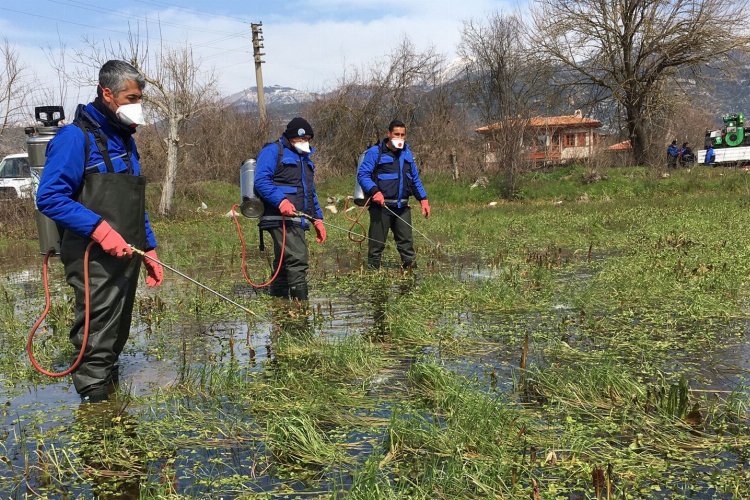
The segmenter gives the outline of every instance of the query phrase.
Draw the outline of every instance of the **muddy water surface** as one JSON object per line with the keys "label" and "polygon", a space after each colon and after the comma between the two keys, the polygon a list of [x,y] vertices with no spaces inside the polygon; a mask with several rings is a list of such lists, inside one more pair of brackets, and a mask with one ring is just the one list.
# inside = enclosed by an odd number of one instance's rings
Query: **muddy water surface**
{"label": "muddy water surface", "polygon": [[[132,396],[150,396],[181,381],[187,372],[208,366],[232,363],[252,372],[263,373],[275,359],[275,340],[289,328],[289,313],[249,320],[237,314],[223,320],[206,320],[192,314],[170,319],[171,328],[155,327],[153,300],[157,293],[140,288],[139,306],[134,318],[131,338],[120,360],[122,385]],[[566,319],[576,315],[573,305],[562,296],[555,298],[549,312],[483,315],[468,311],[446,319],[459,332],[471,332],[477,339],[464,354],[434,344],[402,359],[374,379],[368,389],[376,404],[360,411],[358,415],[389,419],[393,402],[381,397],[400,391],[407,371],[418,355],[436,357],[452,370],[482,380],[487,390],[512,393],[526,334],[529,338],[527,363],[540,366],[555,362],[545,349],[545,343],[534,339],[560,334],[561,323],[567,340],[583,351],[601,349]],[[8,469],[0,473],[0,493],[5,497],[21,497],[27,489],[41,486],[24,473],[41,443],[29,436],[50,433],[46,446],[66,444],[65,430],[75,424],[80,402],[68,378],[36,384],[19,384],[3,389],[2,437],[0,452]],[[259,439],[244,445],[180,449],[174,458],[176,490],[196,497],[222,490],[215,482],[206,483],[206,477],[221,478],[253,470],[255,481],[244,483],[240,491],[306,493],[328,492],[352,481],[345,469],[318,477],[312,490],[309,481],[291,479],[288,474],[262,469],[267,451]],[[364,297],[320,296],[313,289],[305,329],[332,343],[352,336],[363,335],[376,340],[385,336],[384,314],[388,293]],[[738,336],[736,324],[730,336],[717,331],[720,342],[697,361],[694,353],[675,353],[674,362],[692,367],[690,373],[700,382],[696,388],[731,390],[744,380],[750,369],[750,349],[746,332]],[[6,273],[2,283],[23,299],[16,302],[16,314],[30,316],[29,309],[40,309],[40,272],[33,267]],[[351,453],[361,463],[383,435],[364,432],[350,435]],[[501,267],[462,268],[456,272],[461,280],[492,280],[508,270]],[[559,277],[569,284],[584,282],[597,274],[594,263]],[[160,294],[174,297],[184,293],[186,285],[173,276],[166,279]],[[257,296],[238,285],[234,293],[250,304]],[[63,294],[65,287],[58,275],[52,288]],[[88,496],[92,490],[81,485],[73,493]],[[137,403],[127,411],[134,415],[141,413]],[[390,292],[404,294],[403,286]],[[223,490],[231,495],[236,485]],[[152,473],[152,481],[160,481],[158,474]]]}

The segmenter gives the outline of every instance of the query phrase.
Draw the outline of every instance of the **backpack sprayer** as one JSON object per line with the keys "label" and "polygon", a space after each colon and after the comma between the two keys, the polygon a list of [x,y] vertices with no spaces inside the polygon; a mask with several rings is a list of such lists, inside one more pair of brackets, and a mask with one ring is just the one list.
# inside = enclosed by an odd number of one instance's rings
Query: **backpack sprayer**
{"label": "backpack sprayer", "polygon": [[[247,218],[259,218],[265,209],[263,203],[254,191],[254,180],[256,164],[256,160],[251,158],[243,162],[240,167],[240,182],[241,202],[239,206],[240,213]],[[267,282],[258,284],[251,281],[247,273],[246,256],[246,245],[242,231],[236,214],[238,205],[232,205],[231,211],[241,245],[241,267],[243,275],[247,283],[251,285],[255,290],[269,286],[278,276],[282,267],[286,240],[286,222],[282,218],[282,234],[281,253],[277,268],[270,279]],[[261,242],[261,252],[263,247]]]}
{"label": "backpack sprayer", "polygon": [[[61,128],[59,123],[65,119],[64,109],[60,106],[41,106],[35,108],[35,117],[37,121],[42,123],[42,126],[25,127],[27,149],[34,183],[34,198],[36,198],[36,191],[46,159],[46,149],[48,144]],[[44,215],[35,207],[34,215],[39,237],[40,254],[49,256],[60,255],[61,235],[56,223]]]}

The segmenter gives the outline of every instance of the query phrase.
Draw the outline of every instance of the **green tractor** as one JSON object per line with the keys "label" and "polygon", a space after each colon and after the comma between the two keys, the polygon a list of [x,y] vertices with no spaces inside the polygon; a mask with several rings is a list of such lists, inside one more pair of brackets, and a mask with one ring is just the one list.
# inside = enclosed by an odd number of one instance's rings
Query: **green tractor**
{"label": "green tractor", "polygon": [[[706,149],[698,150],[698,162],[702,164],[735,166],[750,165],[750,127],[745,128],[745,117],[743,113],[733,113],[722,116],[724,127],[720,129],[706,132]],[[708,148],[712,150],[707,163],[706,159]]]}
{"label": "green tractor", "polygon": [[[735,147],[743,145],[746,138],[750,139],[750,134],[745,134],[744,121],[744,113],[735,113],[722,116],[724,127],[722,131],[716,131],[710,135],[714,140],[714,147]],[[714,135],[717,132],[721,133]]]}

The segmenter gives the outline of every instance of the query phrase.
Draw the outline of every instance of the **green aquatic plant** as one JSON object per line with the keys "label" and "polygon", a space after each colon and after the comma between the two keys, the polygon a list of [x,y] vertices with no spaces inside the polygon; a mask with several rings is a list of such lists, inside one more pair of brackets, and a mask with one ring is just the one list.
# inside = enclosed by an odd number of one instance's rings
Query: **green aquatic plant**
{"label": "green aquatic plant", "polygon": [[[43,380],[32,372],[22,353],[28,326],[41,307],[41,289],[7,280],[0,284],[0,383],[3,415],[0,490],[9,495],[27,485],[40,496],[106,496],[123,487],[146,498],[167,497],[325,495],[361,498],[506,498],[750,496],[747,464],[750,440],[746,362],[750,251],[740,236],[750,229],[747,173],[726,169],[695,169],[662,179],[644,168],[608,169],[593,183],[582,166],[530,173],[522,186],[523,201],[496,203],[494,185],[467,191],[466,184],[435,177],[433,216],[414,223],[430,240],[415,236],[419,268],[404,274],[389,241],[383,269],[373,273],[363,267],[366,250],[332,227],[326,245],[311,244],[310,305],[286,307],[248,286],[239,272],[239,244],[232,222],[222,216],[236,197],[236,186],[218,183],[190,188],[178,217],[153,220],[163,260],[254,310],[254,318],[168,273],[161,291],[141,289],[132,333],[123,355],[123,380],[117,398],[128,402],[127,416],[103,426],[85,426],[76,421],[69,382]],[[257,248],[256,224],[243,220],[251,275],[267,278],[271,266]],[[45,361],[63,364],[70,354],[66,336],[54,334],[36,346]],[[64,331],[72,319],[63,296],[65,285],[58,276],[54,330]],[[338,199],[351,188],[351,179],[337,179],[318,186],[320,194]],[[349,227],[339,200],[337,214],[325,214],[331,224]],[[195,200],[206,201],[209,211],[194,213]]]}

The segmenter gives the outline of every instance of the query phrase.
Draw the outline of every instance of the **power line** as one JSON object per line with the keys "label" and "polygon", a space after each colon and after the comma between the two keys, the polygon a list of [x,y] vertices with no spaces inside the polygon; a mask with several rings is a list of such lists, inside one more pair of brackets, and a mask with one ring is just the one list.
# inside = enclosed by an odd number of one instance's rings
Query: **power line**
{"label": "power line", "polygon": [[[229,49],[222,50],[219,52],[202,57],[203,60],[213,58],[230,52],[240,54],[249,55],[253,55],[250,51],[246,49],[246,45],[241,47],[237,47]],[[235,63],[231,65],[237,65]]]}
{"label": "power line", "polygon": [[204,16],[221,17],[243,23],[244,24],[249,24],[250,20],[242,19],[238,17],[212,13],[184,7],[177,5],[167,3],[154,0],[134,0],[140,3],[148,4],[153,5],[158,7],[169,8],[180,10],[187,12]]}
{"label": "power line", "polygon": [[[44,15],[36,13],[33,13],[5,7],[0,7],[0,10],[3,10],[16,13],[41,19],[45,19],[53,21],[57,23],[67,24],[89,28],[96,30],[100,30],[127,36],[131,34],[130,32],[110,29],[99,26],[91,25]],[[218,49],[221,47],[212,47],[211,44],[234,38],[247,39],[245,31],[232,34],[216,39],[192,45],[192,47],[201,48],[201,47]],[[182,46],[185,41],[175,41],[162,38],[161,41],[176,46]],[[237,51],[241,54],[246,54],[247,50]],[[225,53],[232,50],[225,49]]]}
{"label": "power line", "polygon": [[27,12],[19,10],[7,8],[8,7],[0,7],[0,10],[3,10],[39,18],[46,19],[58,22],[80,26],[89,28],[111,32],[120,34],[125,35],[129,34],[126,32],[104,28],[100,26],[95,26],[77,22],[71,21],[62,20],[58,18],[49,16],[45,16],[40,14]]}
{"label": "power line", "polygon": [[87,11],[103,13],[120,17],[130,20],[132,19],[155,23],[160,25],[187,29],[204,33],[211,33],[234,36],[237,32],[232,33],[224,31],[203,29],[188,25],[166,21],[160,19],[156,21],[143,16],[129,15],[116,12],[77,0],[47,0],[49,3],[58,4],[62,1],[73,7]]}

